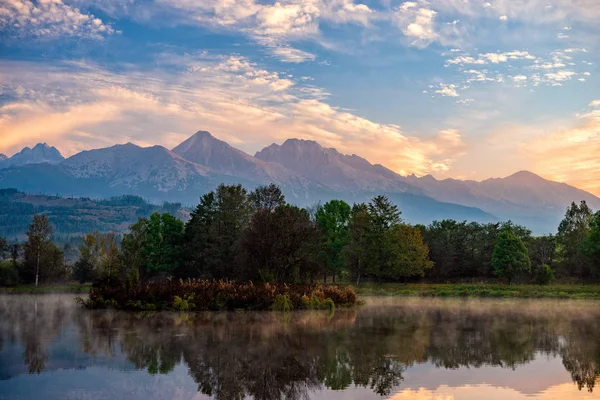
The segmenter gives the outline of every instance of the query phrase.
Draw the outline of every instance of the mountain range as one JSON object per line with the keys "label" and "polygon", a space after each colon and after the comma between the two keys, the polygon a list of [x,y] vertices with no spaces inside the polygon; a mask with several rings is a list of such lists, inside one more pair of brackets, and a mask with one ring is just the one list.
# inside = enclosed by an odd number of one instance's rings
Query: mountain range
{"label": "mountain range", "polygon": [[252,156],[216,138],[208,132],[201,130],[171,150],[158,146],[142,148],[132,143],[82,152],[65,159],[56,148],[40,143],[32,149],[26,148],[12,157],[0,162],[0,188],[15,188],[28,193],[41,193],[100,198],[130,194],[141,196],[153,202],[174,201],[190,205],[197,204],[200,195],[214,189],[219,183],[240,183],[250,189],[262,184],[275,183],[281,187],[290,203],[306,206],[336,198],[352,202],[366,201],[378,194],[385,194],[400,207],[406,221],[413,223],[425,223],[446,218],[484,222],[510,219],[517,223],[526,225],[536,233],[554,232],[568,205],[573,201],[586,200],[593,209],[600,209],[600,199],[594,195],[566,184],[550,181],[528,171],[521,171],[505,178],[489,179],[481,182],[450,179],[438,180],[430,175],[422,177],[400,175],[379,164],[374,164],[356,155],[345,155],[332,148],[325,148],[313,140],[289,139],[280,145],[272,144]]}

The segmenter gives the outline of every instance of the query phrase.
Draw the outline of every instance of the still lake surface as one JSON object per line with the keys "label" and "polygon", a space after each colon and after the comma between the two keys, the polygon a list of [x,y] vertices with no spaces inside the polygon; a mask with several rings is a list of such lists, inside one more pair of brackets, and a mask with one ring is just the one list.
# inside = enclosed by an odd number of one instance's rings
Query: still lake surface
{"label": "still lake surface", "polygon": [[201,313],[129,313],[113,311],[87,311],[76,305],[72,295],[0,295],[0,399],[267,399],[416,399],[420,400],[481,399],[600,399],[600,303],[583,301],[380,298],[369,298],[365,306],[350,310],[300,312],[289,314],[265,312]]}

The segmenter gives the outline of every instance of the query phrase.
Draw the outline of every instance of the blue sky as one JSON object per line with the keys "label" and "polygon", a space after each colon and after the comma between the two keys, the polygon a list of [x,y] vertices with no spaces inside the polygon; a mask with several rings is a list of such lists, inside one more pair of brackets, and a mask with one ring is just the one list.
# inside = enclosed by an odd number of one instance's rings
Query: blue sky
{"label": "blue sky", "polygon": [[160,144],[170,148],[198,130],[206,130],[251,154],[265,146],[292,137],[312,139],[346,153],[356,153],[403,174],[432,174],[438,178],[485,179],[528,169],[554,180],[564,181],[600,194],[600,51],[600,2],[593,0],[442,0],[434,1],[286,0],[277,2],[256,0],[44,0],[5,0],[0,3],[0,151],[10,155],[22,147],[46,140],[69,156],[81,150],[131,141],[141,145]]}

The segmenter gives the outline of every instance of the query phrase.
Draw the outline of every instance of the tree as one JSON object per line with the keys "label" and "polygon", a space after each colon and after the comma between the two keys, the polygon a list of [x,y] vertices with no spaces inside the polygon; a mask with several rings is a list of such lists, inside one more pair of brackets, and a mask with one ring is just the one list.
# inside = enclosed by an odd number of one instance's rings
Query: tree
{"label": "tree", "polygon": [[401,224],[393,227],[390,233],[393,242],[391,248],[392,254],[384,270],[384,277],[387,279],[399,279],[417,276],[424,276],[425,272],[432,268],[433,264],[428,257],[428,246],[424,243],[420,229],[405,224]]}
{"label": "tree", "polygon": [[146,245],[148,225],[149,221],[145,218],[139,218],[137,222],[129,227],[129,232],[124,235],[121,244],[121,251],[120,255],[123,275],[131,282],[134,283],[138,282],[145,266],[147,261],[143,254],[144,249]]}
{"label": "tree", "polygon": [[592,272],[595,277],[600,277],[600,210],[593,215],[593,216],[590,222],[590,228],[588,234],[584,240],[583,249],[585,255]]}
{"label": "tree", "polygon": [[9,248],[9,246],[7,240],[3,237],[0,236],[0,261],[5,259],[4,258],[5,253]]}
{"label": "tree", "polygon": [[273,211],[261,210],[254,215],[249,226],[243,231],[236,245],[237,262],[242,268],[244,277],[251,280],[288,282],[297,282],[307,277],[305,272],[310,271],[311,259],[315,249],[316,228],[310,219],[307,211],[294,206],[285,205],[276,207]]}
{"label": "tree", "polygon": [[260,186],[250,193],[248,197],[251,204],[254,209],[259,210],[266,210],[270,211],[274,210],[278,206],[282,206],[286,204],[285,197],[281,190],[276,184],[271,184],[267,186]]}
{"label": "tree", "polygon": [[550,266],[553,265],[556,259],[556,238],[551,235],[543,235],[545,236],[531,238],[528,244],[529,253],[532,264],[535,270],[540,266],[546,265]]}
{"label": "tree", "polygon": [[41,262],[45,255],[45,251],[52,251],[52,249],[48,247],[52,236],[52,228],[48,219],[44,213],[40,215],[35,215],[27,233],[28,241],[25,248],[26,254],[26,258],[29,262],[33,258],[35,261],[35,286],[37,287],[39,283],[39,279]]}
{"label": "tree", "polygon": [[21,255],[22,245],[18,243],[13,243],[15,244],[10,245],[10,250],[13,266],[16,270],[20,256]]}
{"label": "tree", "polygon": [[81,282],[85,282],[89,280],[93,280],[97,278],[99,274],[98,267],[101,252],[100,243],[100,234],[97,232],[93,232],[82,237],[79,249],[80,256],[78,261],[75,266],[76,279],[77,279]]}
{"label": "tree", "polygon": [[587,259],[583,251],[583,244],[590,229],[590,224],[592,217],[592,211],[584,200],[578,205],[573,202],[567,210],[564,218],[559,225],[557,234],[558,252],[561,259],[561,267],[566,274],[582,277],[589,275],[589,270],[587,264]]}
{"label": "tree", "polygon": [[119,266],[120,257],[119,246],[117,240],[117,236],[113,231],[100,236],[100,265],[104,276],[110,278],[117,279],[120,271],[120,264]]}
{"label": "tree", "polygon": [[501,232],[498,236],[497,242],[492,257],[492,266],[496,275],[503,278],[507,279],[509,283],[519,275],[531,272],[531,264],[526,246],[520,238],[514,233],[508,229]]}
{"label": "tree", "polygon": [[401,213],[396,206],[392,204],[386,196],[377,196],[367,205],[370,225],[368,230],[367,241],[366,260],[369,264],[368,268],[372,274],[381,279],[385,274],[384,270],[394,255],[393,245],[394,239],[392,234],[390,234],[393,228],[402,222],[400,217]]}
{"label": "tree", "polygon": [[179,264],[181,255],[181,246],[184,233],[184,226],[183,222],[167,213],[160,214],[156,213],[151,215],[148,223],[146,235],[146,242],[143,250],[142,255],[147,261],[146,267],[149,272],[155,272],[170,273],[174,271]]}
{"label": "tree", "polygon": [[[319,207],[315,216],[317,226],[321,232],[321,253],[327,270],[333,275],[333,281],[335,284],[335,278],[340,272],[345,263],[343,255],[344,249],[347,245],[349,237],[348,224],[350,218],[351,210],[350,206],[345,202],[341,200],[332,200]],[[326,282],[326,273],[323,278]]]}
{"label": "tree", "polygon": [[211,192],[202,196],[198,205],[190,216],[190,220],[185,224],[184,245],[184,262],[178,272],[179,276],[208,278],[212,277],[212,267],[215,262],[216,256],[212,253],[216,246],[214,243],[215,238],[211,236],[212,227],[214,226],[218,210],[216,196],[215,192]]}
{"label": "tree", "polygon": [[241,233],[248,225],[253,213],[252,205],[246,190],[240,185],[220,185],[215,191],[203,196],[186,227],[186,257],[184,269],[205,278],[223,279],[235,277],[234,261],[235,255],[233,248]]}
{"label": "tree", "polygon": [[359,285],[361,278],[367,271],[368,262],[367,261],[369,231],[371,224],[367,205],[362,203],[353,205],[348,226],[349,234],[349,239],[345,251],[347,263],[353,275],[356,279],[357,285]]}

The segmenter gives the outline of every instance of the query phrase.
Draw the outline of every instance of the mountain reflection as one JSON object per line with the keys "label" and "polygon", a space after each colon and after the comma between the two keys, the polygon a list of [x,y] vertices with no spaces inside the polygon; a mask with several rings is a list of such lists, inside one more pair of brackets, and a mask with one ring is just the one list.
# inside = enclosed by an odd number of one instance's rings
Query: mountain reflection
{"label": "mountain reflection", "polygon": [[[100,364],[119,369],[131,367],[153,374],[168,374],[178,365],[184,363],[202,394],[219,399],[303,399],[322,387],[339,390],[355,386],[367,388],[380,395],[388,395],[401,384],[407,369],[417,364],[430,363],[441,369],[477,368],[487,366],[516,369],[531,362],[541,355],[559,357],[579,389],[592,391],[600,376],[600,308],[597,303],[546,301],[517,301],[372,299],[369,305],[358,309],[287,314],[271,313],[168,313],[138,314],[113,311],[88,311],[78,308],[70,296],[0,296],[0,379],[9,379],[21,373],[42,373],[47,370],[89,367]],[[64,342],[76,343],[74,352],[57,349]],[[20,362],[16,360],[14,348],[20,349]]]}

